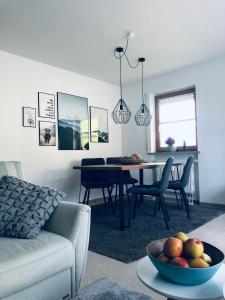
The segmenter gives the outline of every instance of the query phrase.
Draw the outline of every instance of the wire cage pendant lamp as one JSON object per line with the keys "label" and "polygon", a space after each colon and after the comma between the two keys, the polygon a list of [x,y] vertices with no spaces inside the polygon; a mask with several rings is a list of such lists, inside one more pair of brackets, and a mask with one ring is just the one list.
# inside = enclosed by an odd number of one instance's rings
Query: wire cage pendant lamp
{"label": "wire cage pendant lamp", "polygon": [[140,126],[148,126],[150,124],[151,118],[150,112],[145,103],[144,102],[144,92],[143,75],[143,63],[145,62],[145,58],[139,58],[139,62],[141,63],[142,75],[141,81],[142,85],[142,103],[140,107],[135,116],[135,120],[137,125]]}
{"label": "wire cage pendant lamp", "polygon": [[115,49],[116,53],[118,53],[119,57],[115,57],[119,59],[120,72],[120,98],[112,113],[112,117],[115,123],[118,124],[125,124],[129,122],[131,116],[131,112],[129,108],[123,99],[122,80],[122,58],[124,54],[124,51],[122,47],[119,47]]}

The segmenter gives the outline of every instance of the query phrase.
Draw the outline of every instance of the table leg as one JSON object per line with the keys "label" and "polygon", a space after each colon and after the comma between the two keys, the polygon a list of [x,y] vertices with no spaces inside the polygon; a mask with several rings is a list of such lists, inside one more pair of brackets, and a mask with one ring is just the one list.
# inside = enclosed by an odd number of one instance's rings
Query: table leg
{"label": "table leg", "polygon": [[125,222],[124,218],[125,220],[124,211],[124,205],[123,188],[123,173],[121,170],[120,174],[119,183],[119,213],[120,225],[120,229],[122,232],[125,228]]}
{"label": "table leg", "polygon": [[[140,185],[143,185],[143,169],[140,169],[139,172],[139,181]],[[143,203],[143,193],[142,195],[141,193],[140,198],[141,203]]]}

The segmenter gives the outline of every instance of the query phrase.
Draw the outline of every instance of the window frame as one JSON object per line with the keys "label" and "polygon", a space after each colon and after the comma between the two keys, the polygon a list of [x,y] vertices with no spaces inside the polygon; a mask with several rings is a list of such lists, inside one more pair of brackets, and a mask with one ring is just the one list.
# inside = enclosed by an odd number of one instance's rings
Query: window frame
{"label": "window frame", "polygon": [[[194,146],[187,146],[186,149],[188,151],[197,151],[198,147],[197,127],[197,123],[196,104],[196,90],[194,86],[193,86],[181,90],[173,91],[161,94],[155,96],[155,128],[156,148],[156,152],[165,152],[166,150],[166,146],[164,147],[160,147],[160,143],[159,120],[159,100],[170,98],[187,94],[192,94],[194,95],[195,113],[195,123],[196,141],[196,145]],[[183,151],[183,146],[178,146],[180,147],[176,147],[176,151]]]}

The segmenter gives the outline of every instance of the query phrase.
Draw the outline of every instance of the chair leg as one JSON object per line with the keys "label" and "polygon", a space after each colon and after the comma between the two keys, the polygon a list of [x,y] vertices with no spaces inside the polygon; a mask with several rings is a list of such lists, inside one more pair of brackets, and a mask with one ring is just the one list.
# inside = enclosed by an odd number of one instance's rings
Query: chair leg
{"label": "chair leg", "polygon": [[154,217],[156,217],[157,213],[158,206],[160,209],[160,203],[159,196],[157,196],[155,201],[154,212]]}
{"label": "chair leg", "polygon": [[179,208],[181,208],[181,206],[180,206],[178,197],[177,192],[175,189],[174,191],[176,199],[178,209]]}
{"label": "chair leg", "polygon": [[127,183],[126,186],[126,193],[128,202],[130,202],[130,196],[128,192],[127,193],[128,187]]}
{"label": "chair leg", "polygon": [[105,206],[106,206],[106,200],[104,188],[102,188],[102,192]]}
{"label": "chair leg", "polygon": [[115,198],[113,199],[115,199],[114,202],[114,209],[116,209],[118,197],[118,185],[116,184]]}
{"label": "chair leg", "polygon": [[169,212],[165,202],[165,199],[163,195],[161,195],[162,202],[164,206],[167,217],[168,220],[170,220]]}
{"label": "chair leg", "polygon": [[130,227],[131,221],[132,208],[133,196],[131,196],[131,198],[128,203],[128,227]]}
{"label": "chair leg", "polygon": [[115,214],[114,205],[113,206],[112,195],[112,190],[109,189],[111,188],[107,188],[108,193],[109,197],[109,202],[111,206],[113,214]]}
{"label": "chair leg", "polygon": [[87,196],[88,188],[87,189],[86,187],[84,196],[83,200],[83,204],[85,204],[86,196]]}
{"label": "chair leg", "polygon": [[137,194],[136,194],[133,196],[134,200],[133,213],[133,219],[135,219],[136,215],[137,199],[138,201],[137,196]]}
{"label": "chair leg", "polygon": [[158,208],[157,206],[158,210],[160,210],[161,203],[162,202],[158,201]]}
{"label": "chair leg", "polygon": [[90,188],[88,188],[87,199],[87,203],[85,204],[89,205],[89,200],[90,192]]}
{"label": "chair leg", "polygon": [[183,188],[180,190],[182,196],[185,208],[187,215],[187,216],[190,220],[190,213],[189,215],[190,210],[188,202],[186,195],[186,194]]}
{"label": "chair leg", "polygon": [[169,229],[169,226],[167,216],[165,207],[165,203],[163,201],[161,196],[159,197],[162,208],[163,213],[165,222],[166,224],[167,229]]}

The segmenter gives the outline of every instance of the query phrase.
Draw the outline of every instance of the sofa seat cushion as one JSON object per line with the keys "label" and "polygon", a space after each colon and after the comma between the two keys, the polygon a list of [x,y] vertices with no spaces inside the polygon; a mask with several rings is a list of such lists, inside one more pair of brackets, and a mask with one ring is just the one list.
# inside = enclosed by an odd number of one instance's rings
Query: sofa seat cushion
{"label": "sofa seat cushion", "polygon": [[0,299],[22,290],[32,285],[66,269],[73,267],[75,259],[75,253],[71,242],[63,237],[46,231],[42,230],[36,239],[28,240],[13,238],[0,238]]}

